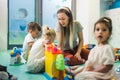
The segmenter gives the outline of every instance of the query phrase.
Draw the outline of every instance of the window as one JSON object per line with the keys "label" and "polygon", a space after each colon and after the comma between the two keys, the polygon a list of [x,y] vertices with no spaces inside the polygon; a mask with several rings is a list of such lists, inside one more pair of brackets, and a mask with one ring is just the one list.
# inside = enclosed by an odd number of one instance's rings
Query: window
{"label": "window", "polygon": [[71,10],[72,5],[71,7],[72,1],[73,0],[43,0],[43,7],[42,5],[43,13],[42,11],[43,16],[42,14],[43,18],[42,21],[43,19],[42,23],[43,25],[47,25],[53,28],[55,28],[57,16],[56,15],[57,10],[62,6],[66,6],[70,8]]}
{"label": "window", "polygon": [[[66,6],[70,8],[73,12],[75,12],[75,1],[77,0],[8,0],[8,49],[10,49],[14,47],[14,46],[18,47],[22,47],[23,42],[25,37],[28,32],[27,31],[27,26],[29,22],[33,21],[38,22],[41,26],[43,25],[47,25],[51,27],[51,28],[55,28],[57,18],[56,15],[56,11],[62,6]],[[72,13],[74,14],[76,13]],[[75,18],[75,15],[74,16]]]}
{"label": "window", "polygon": [[32,21],[35,21],[35,0],[8,0],[8,49],[9,49],[15,46],[20,47],[22,46],[24,39],[24,38],[27,33],[27,24]]}

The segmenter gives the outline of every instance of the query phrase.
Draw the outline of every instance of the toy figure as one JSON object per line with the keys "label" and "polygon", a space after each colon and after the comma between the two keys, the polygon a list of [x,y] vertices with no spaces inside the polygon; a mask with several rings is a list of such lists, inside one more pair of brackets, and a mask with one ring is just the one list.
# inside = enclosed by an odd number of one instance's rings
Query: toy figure
{"label": "toy figure", "polygon": [[57,78],[58,76],[58,70],[56,68],[55,64],[56,58],[58,54],[62,54],[62,51],[56,47],[53,43],[48,43],[50,44],[46,44],[45,49],[45,66],[46,64],[45,69],[45,75],[49,76],[47,78],[50,80],[53,78]]}
{"label": "toy figure", "polygon": [[56,67],[58,70],[58,79],[56,80],[64,80],[64,73],[65,65],[64,58],[62,54],[58,54],[56,60]]}
{"label": "toy figure", "polygon": [[70,75],[65,74],[65,64],[64,55],[63,57],[61,49],[57,48],[54,43],[48,43],[50,44],[46,44],[45,49],[45,63],[46,67],[45,65],[45,71],[44,76],[49,80],[73,80],[72,77],[68,76]]}
{"label": "toy figure", "polygon": [[11,58],[10,59],[10,65],[20,65],[24,63],[21,63],[21,59],[22,61],[21,57],[21,53],[22,51],[16,47],[14,47],[12,51],[10,53]]}

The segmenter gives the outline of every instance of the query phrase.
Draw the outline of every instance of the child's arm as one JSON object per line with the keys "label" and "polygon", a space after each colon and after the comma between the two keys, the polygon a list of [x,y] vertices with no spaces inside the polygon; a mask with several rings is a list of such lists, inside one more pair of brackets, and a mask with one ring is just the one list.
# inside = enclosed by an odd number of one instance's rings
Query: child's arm
{"label": "child's arm", "polygon": [[71,71],[73,74],[74,75],[75,75],[83,71],[84,70],[84,66],[80,66],[76,69]]}
{"label": "child's arm", "polygon": [[34,42],[30,42],[28,44],[31,48]]}
{"label": "child's arm", "polygon": [[93,70],[93,71],[98,72],[105,73],[112,69],[113,65],[106,65],[102,64],[101,66]]}
{"label": "child's arm", "polygon": [[91,66],[88,66],[84,68],[83,71],[93,71],[95,69]]}
{"label": "child's arm", "polygon": [[83,71],[93,71],[95,69],[92,67],[92,63],[89,61],[87,61],[86,64],[88,64],[84,67]]}

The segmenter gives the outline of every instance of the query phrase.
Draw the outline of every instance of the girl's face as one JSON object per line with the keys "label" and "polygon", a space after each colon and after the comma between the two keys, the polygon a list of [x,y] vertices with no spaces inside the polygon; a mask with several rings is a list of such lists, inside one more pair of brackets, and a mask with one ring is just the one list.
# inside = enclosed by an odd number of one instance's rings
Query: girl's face
{"label": "girl's face", "polygon": [[106,26],[104,25],[106,24],[101,23],[97,23],[99,24],[96,24],[94,32],[96,40],[98,41],[98,44],[103,44],[107,43],[107,41],[111,34],[109,31],[108,27]]}
{"label": "girl's face", "polygon": [[68,26],[69,18],[65,13],[58,13],[58,21],[63,27],[67,27]]}
{"label": "girl's face", "polygon": [[50,43],[54,41],[54,40],[55,39],[50,36],[45,35],[45,43],[49,43],[50,41]]}

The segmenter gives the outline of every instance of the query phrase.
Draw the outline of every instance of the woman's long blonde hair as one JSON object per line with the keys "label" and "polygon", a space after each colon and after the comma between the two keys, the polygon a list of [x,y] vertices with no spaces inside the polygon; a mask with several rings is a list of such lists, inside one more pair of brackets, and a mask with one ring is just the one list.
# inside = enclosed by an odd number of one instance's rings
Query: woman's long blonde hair
{"label": "woman's long blonde hair", "polygon": [[[73,24],[74,26],[73,21],[73,16],[71,10],[67,7],[64,7],[60,8],[57,12],[57,14],[61,13],[65,13],[68,17],[69,19],[68,26],[68,30],[66,30],[67,31],[70,33],[69,40],[69,44],[71,49],[73,49],[73,32],[74,34],[73,30],[74,32],[73,28]],[[61,29],[61,36],[62,40],[61,38],[62,43],[62,47],[66,42],[65,37],[66,37],[65,33],[66,33],[64,28],[65,27],[61,27],[63,26],[59,23],[59,25]]]}

